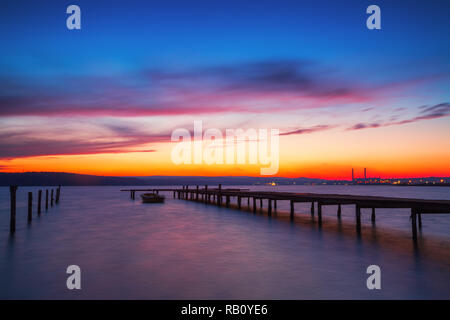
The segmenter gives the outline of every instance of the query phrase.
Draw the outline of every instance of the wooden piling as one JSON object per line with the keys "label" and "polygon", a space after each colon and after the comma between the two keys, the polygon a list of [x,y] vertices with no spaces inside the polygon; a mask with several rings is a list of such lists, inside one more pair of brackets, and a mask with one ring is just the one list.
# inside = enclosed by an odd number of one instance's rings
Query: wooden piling
{"label": "wooden piling", "polygon": [[375,222],[376,219],[375,208],[372,208],[371,219],[372,222]]}
{"label": "wooden piling", "polygon": [[195,200],[198,201],[199,199],[199,185],[197,185],[196,188],[196,193]]}
{"label": "wooden piling", "polygon": [[274,209],[276,212],[277,208],[277,201],[275,198],[274,203]]}
{"label": "wooden piling", "polygon": [[241,198],[242,197],[238,196],[238,209],[241,209]]}
{"label": "wooden piling", "polygon": [[48,210],[48,206],[49,200],[48,202],[49,198],[49,193],[47,188],[46,190],[46,200],[45,209]]}
{"label": "wooden piling", "polygon": [[272,212],[272,200],[270,199],[268,199],[268,215],[271,216]]}
{"label": "wooden piling", "polygon": [[291,200],[290,203],[290,217],[292,221],[294,218],[294,201]]}
{"label": "wooden piling", "polygon": [[51,207],[53,207],[54,199],[54,191],[55,190],[51,189]]}
{"label": "wooden piling", "polygon": [[314,202],[311,202],[311,215],[314,216]]}
{"label": "wooden piling", "polygon": [[61,186],[59,185],[56,191],[56,204],[60,203],[59,202],[60,196],[60,192]]}
{"label": "wooden piling", "polygon": [[263,200],[264,199],[260,198],[260,207],[262,210],[263,206]]}
{"label": "wooden piling", "polygon": [[18,188],[17,186],[10,186],[10,207],[11,205],[10,212],[10,232],[13,233],[15,232],[16,226],[16,192]]}
{"label": "wooden piling", "polygon": [[41,206],[42,190],[39,190],[38,193],[38,205],[37,210],[39,216],[41,213]]}
{"label": "wooden piling", "polygon": [[412,237],[415,244],[417,244],[417,210],[413,208],[412,210],[411,208],[411,212],[412,228]]}
{"label": "wooden piling", "polygon": [[361,209],[359,205],[356,205],[355,208],[356,222],[356,226],[358,233],[361,229]]}
{"label": "wooden piling", "polygon": [[256,213],[256,205],[257,207],[256,203],[256,199],[257,198],[253,197],[253,212]]}
{"label": "wooden piling", "polygon": [[317,204],[318,211],[317,209],[318,213],[318,222],[320,226],[322,223],[322,205],[319,201]]}
{"label": "wooden piling", "polygon": [[341,210],[341,204],[338,205],[337,216],[339,218],[341,218],[341,212],[342,208]]}
{"label": "wooden piling", "polygon": [[28,218],[28,222],[31,222],[32,220],[32,194],[33,196],[32,192],[28,192]]}

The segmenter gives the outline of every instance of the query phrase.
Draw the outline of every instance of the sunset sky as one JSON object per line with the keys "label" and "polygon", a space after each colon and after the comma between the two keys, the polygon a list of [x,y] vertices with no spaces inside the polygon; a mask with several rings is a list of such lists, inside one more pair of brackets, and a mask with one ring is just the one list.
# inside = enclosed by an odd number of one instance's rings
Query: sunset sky
{"label": "sunset sky", "polygon": [[[281,1],[41,1],[7,0],[0,3],[0,172],[53,171],[122,176],[175,175],[260,175],[260,165],[175,165],[171,159],[171,132],[179,127],[192,130],[194,121],[203,121],[204,129],[255,128],[274,128],[280,131],[280,167],[277,176],[350,179],[352,166],[361,176],[364,166],[372,176],[391,177],[450,176],[450,40],[449,1]],[[81,30],[67,30],[66,25],[66,7],[75,3],[81,7]],[[366,7],[375,3],[381,7],[381,30],[367,30]]]}

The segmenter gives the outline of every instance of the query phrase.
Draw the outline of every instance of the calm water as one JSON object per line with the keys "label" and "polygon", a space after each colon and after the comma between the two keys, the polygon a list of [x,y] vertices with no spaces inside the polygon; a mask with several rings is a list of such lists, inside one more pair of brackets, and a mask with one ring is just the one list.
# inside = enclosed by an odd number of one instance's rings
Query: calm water
{"label": "calm water", "polygon": [[[369,211],[363,211],[361,237],[356,236],[353,206],[344,206],[342,220],[336,219],[336,206],[323,207],[324,220],[321,230],[309,213],[309,204],[296,204],[295,223],[288,220],[288,203],[278,202],[278,212],[271,219],[263,213],[248,212],[174,199],[168,193],[166,204],[142,204],[139,200],[131,201],[127,193],[119,193],[120,187],[62,187],[61,203],[37,218],[35,211],[31,225],[27,225],[26,192],[39,189],[23,187],[18,190],[17,230],[13,238],[9,234],[9,188],[0,188],[0,298],[46,299],[51,298],[75,299],[82,298],[205,299],[362,299],[400,299],[433,298],[450,299],[450,215],[424,215],[418,250],[414,249],[408,212],[404,210],[378,210],[376,225],[371,224]],[[332,186],[251,187],[250,189],[327,193],[358,194],[436,199],[450,199],[450,187]],[[82,290],[66,290],[66,267],[72,264],[80,265],[82,272]],[[372,264],[380,265],[382,274],[382,289],[369,291],[366,287],[366,267]]]}

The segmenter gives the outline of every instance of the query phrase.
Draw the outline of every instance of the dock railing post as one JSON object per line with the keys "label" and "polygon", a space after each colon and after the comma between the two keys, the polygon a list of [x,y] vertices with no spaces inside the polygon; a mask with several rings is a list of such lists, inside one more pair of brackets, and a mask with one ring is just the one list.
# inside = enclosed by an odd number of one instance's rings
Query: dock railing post
{"label": "dock railing post", "polygon": [[39,190],[38,193],[38,209],[37,211],[39,216],[41,213],[41,206],[42,194],[42,190]]}
{"label": "dock railing post", "polygon": [[31,222],[32,220],[32,194],[33,196],[32,192],[28,192],[28,218],[28,222]]}
{"label": "dock railing post", "polygon": [[13,233],[15,232],[16,226],[16,192],[18,187],[16,186],[10,186],[10,203],[11,207],[10,218],[10,232]]}

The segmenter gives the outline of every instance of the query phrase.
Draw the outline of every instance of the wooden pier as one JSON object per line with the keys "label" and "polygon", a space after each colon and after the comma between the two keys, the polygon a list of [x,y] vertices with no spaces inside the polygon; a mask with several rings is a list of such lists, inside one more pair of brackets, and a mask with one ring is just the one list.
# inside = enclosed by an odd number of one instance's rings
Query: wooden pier
{"label": "wooden pier", "polygon": [[422,228],[422,214],[450,214],[450,200],[432,200],[369,196],[330,194],[278,192],[251,191],[248,189],[223,189],[220,184],[218,188],[208,188],[208,186],[191,188],[184,186],[181,188],[125,189],[120,191],[130,192],[130,198],[135,199],[136,192],[151,192],[155,193],[164,192],[172,192],[174,198],[196,201],[221,206],[229,207],[232,198],[236,199],[236,204],[238,209],[242,209],[242,199],[247,199],[248,208],[252,202],[252,210],[256,214],[258,201],[261,209],[263,206],[263,202],[267,202],[267,214],[271,216],[273,210],[276,210],[278,201],[288,201],[290,205],[290,218],[294,220],[295,202],[311,203],[311,215],[314,216],[315,212],[315,206],[317,208],[318,223],[320,227],[322,223],[322,206],[337,206],[337,214],[338,220],[341,216],[342,205],[355,205],[355,213],[356,229],[359,234],[361,231],[361,209],[371,208],[371,219],[373,223],[376,218],[376,209],[383,208],[403,208],[410,209],[411,215],[410,214],[413,241],[417,244],[417,227]]}

